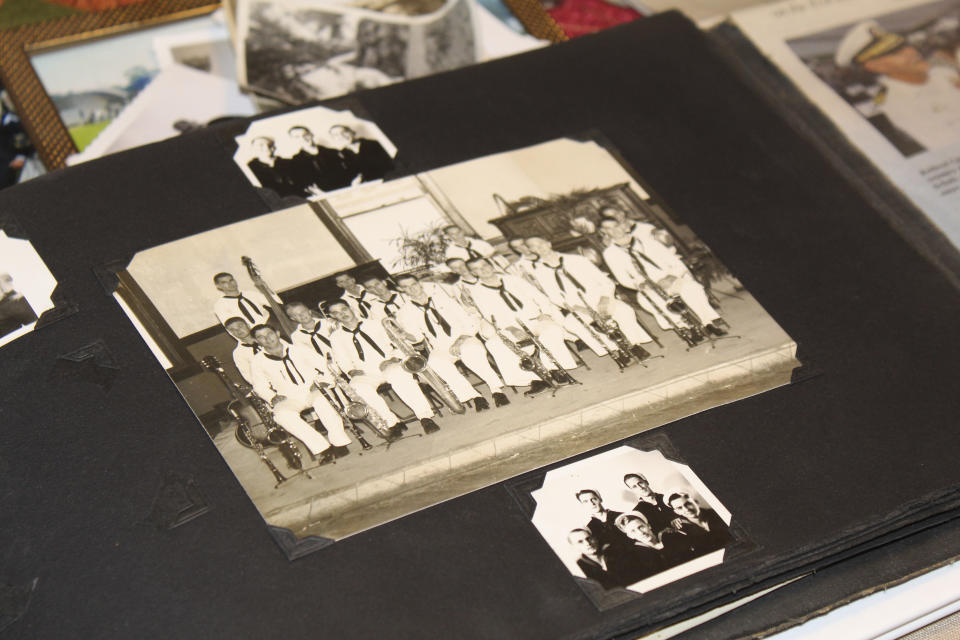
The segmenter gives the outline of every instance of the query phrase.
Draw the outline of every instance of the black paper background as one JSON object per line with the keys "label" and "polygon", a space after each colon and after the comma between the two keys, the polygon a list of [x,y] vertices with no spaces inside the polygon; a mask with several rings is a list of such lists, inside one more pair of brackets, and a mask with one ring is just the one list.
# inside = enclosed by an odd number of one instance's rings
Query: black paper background
{"label": "black paper background", "polygon": [[[79,312],[16,341],[0,350],[0,424],[4,434],[0,458],[0,581],[18,585],[39,578],[28,613],[6,632],[17,638],[92,637],[167,637],[530,638],[600,637],[659,622],[731,597],[732,591],[824,564],[829,556],[957,505],[960,397],[954,368],[960,354],[960,302],[944,276],[908,246],[866,202],[712,53],[706,39],[679,14],[668,14],[518,57],[357,95],[356,99],[399,148],[411,173],[597,128],[666,203],[698,233],[792,337],[823,375],[664,426],[677,450],[759,545],[758,551],[602,614],[592,606],[501,486],[492,487],[352,537],[290,564],[184,402],[115,302],[103,292],[93,269],[151,246],[267,212],[213,131],[203,131],[52,174],[0,194],[0,210],[14,214]],[[172,531],[161,531],[146,521],[155,496],[168,472],[192,477],[212,511]],[[58,357],[102,339],[120,368],[108,391],[81,378],[47,382]]]}

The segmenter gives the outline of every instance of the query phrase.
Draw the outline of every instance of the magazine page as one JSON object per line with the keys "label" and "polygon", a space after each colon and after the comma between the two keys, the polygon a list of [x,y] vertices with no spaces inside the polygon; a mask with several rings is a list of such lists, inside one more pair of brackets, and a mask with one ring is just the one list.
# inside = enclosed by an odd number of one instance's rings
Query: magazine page
{"label": "magazine page", "polygon": [[960,246],[960,86],[960,63],[957,56],[960,39],[960,3],[956,0],[925,1],[909,0],[791,0],[732,13],[732,22],[808,97],[873,164],[924,213],[955,246]]}

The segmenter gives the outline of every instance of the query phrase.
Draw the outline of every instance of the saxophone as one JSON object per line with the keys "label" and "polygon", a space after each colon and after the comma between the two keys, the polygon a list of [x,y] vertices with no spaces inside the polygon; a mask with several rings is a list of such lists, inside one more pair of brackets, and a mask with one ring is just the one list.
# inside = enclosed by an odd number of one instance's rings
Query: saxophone
{"label": "saxophone", "polygon": [[[332,355],[328,353],[327,358],[328,367],[334,380],[336,387],[349,402],[341,409],[351,424],[355,420],[365,420],[381,438],[390,441],[395,440],[394,436],[390,434],[384,418],[366,404],[353,387],[346,382],[343,372],[335,362]],[[337,404],[332,403],[336,409]],[[358,435],[358,441],[362,438]]]}
{"label": "saxophone", "polygon": [[536,355],[531,356],[524,351],[498,327],[495,318],[491,316],[490,321],[497,336],[509,350],[516,354],[519,359],[519,365],[521,369],[533,372],[551,387],[552,391],[555,393],[558,387],[547,369]]}
{"label": "saxophone", "polygon": [[409,373],[419,375],[433,388],[447,407],[456,414],[463,414],[466,410],[464,406],[455,396],[447,383],[427,364],[427,360],[405,337],[406,333],[392,317],[383,317],[382,325],[388,337],[405,356],[400,366]]}

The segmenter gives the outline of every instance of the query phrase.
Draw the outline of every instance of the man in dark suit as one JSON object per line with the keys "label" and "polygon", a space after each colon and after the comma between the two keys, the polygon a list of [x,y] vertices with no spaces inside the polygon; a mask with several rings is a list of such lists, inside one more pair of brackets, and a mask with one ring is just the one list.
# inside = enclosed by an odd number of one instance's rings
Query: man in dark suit
{"label": "man in dark suit", "polygon": [[702,555],[722,548],[728,544],[732,539],[728,526],[714,510],[701,506],[686,491],[674,491],[669,493],[666,499],[666,503],[678,517],[673,522],[673,527],[679,532],[686,535],[695,552],[695,555]]}
{"label": "man in dark suit", "polygon": [[317,144],[311,132],[304,126],[298,125],[290,128],[288,134],[300,147],[298,152],[290,158],[289,163],[291,178],[296,188],[301,191],[301,195],[310,195],[319,191],[328,192],[350,186],[359,171],[352,167],[347,158],[337,150]]}
{"label": "man in dark suit", "polygon": [[566,539],[570,545],[581,553],[576,563],[586,578],[594,580],[606,589],[621,585],[609,569],[607,554],[609,547],[600,545],[591,531],[585,528],[577,528],[570,531]]}
{"label": "man in dark suit", "polygon": [[622,532],[615,526],[614,522],[621,513],[604,508],[600,494],[595,489],[584,489],[576,492],[576,498],[585,508],[590,518],[586,526],[601,547],[608,544],[612,550],[630,544]]}
{"label": "man in dark suit", "polygon": [[274,139],[266,136],[260,136],[251,140],[251,147],[255,156],[247,165],[262,187],[274,191],[278,196],[283,197],[291,195],[302,195],[296,188],[290,175],[289,161],[276,155],[276,147]]}
{"label": "man in dark suit", "polygon": [[644,515],[654,532],[658,533],[670,526],[671,521],[675,519],[677,515],[664,503],[664,496],[653,491],[645,477],[636,473],[629,473],[623,476],[624,483],[639,500],[632,510]]}
{"label": "man in dark suit", "polygon": [[360,138],[353,129],[344,125],[334,125],[329,132],[332,138],[342,144],[340,151],[348,160],[352,160],[353,166],[360,175],[363,182],[381,179],[392,169],[394,164],[393,159],[390,155],[378,141],[367,138]]}

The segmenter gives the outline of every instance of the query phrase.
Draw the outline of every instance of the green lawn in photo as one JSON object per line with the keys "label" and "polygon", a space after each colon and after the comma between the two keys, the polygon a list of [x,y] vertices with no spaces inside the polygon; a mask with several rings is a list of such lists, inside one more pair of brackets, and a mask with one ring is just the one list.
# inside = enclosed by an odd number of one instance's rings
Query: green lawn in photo
{"label": "green lawn in photo", "polygon": [[94,140],[99,133],[113,120],[109,119],[94,123],[81,125],[69,129],[70,134],[79,151],[81,151]]}
{"label": "green lawn in photo", "polygon": [[13,28],[24,24],[52,20],[81,12],[72,8],[41,0],[0,0],[0,29]]}

